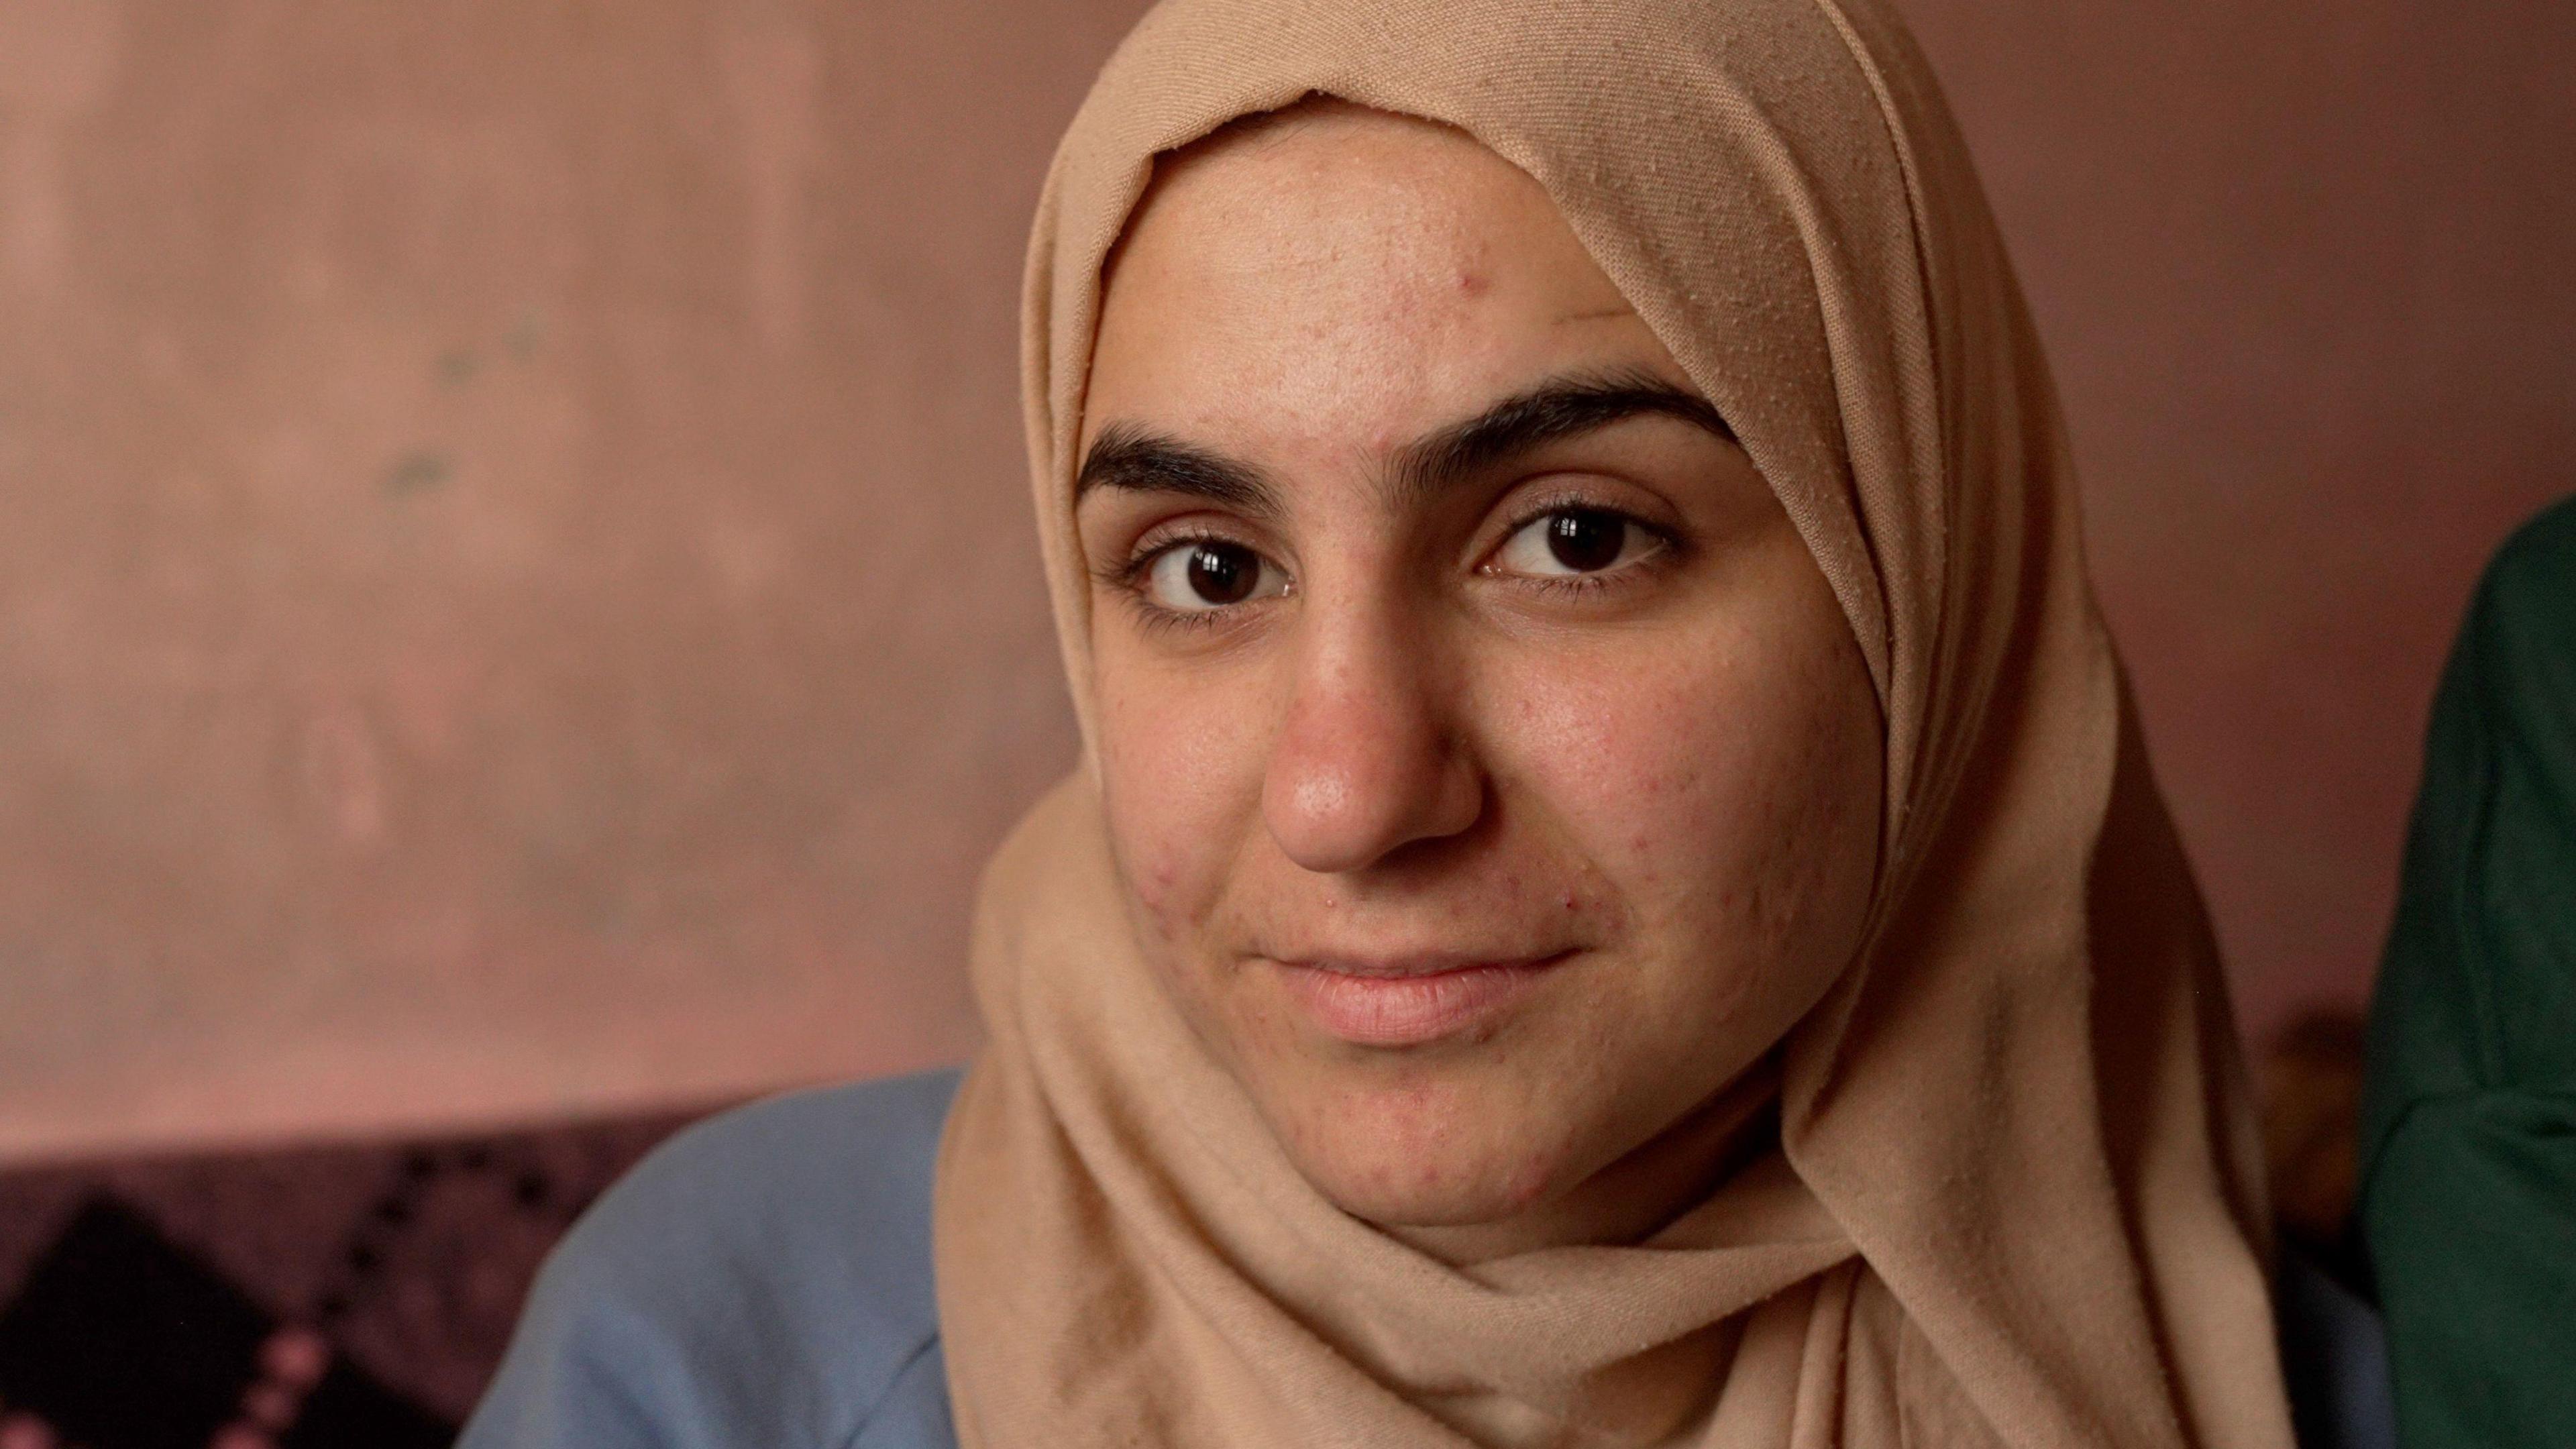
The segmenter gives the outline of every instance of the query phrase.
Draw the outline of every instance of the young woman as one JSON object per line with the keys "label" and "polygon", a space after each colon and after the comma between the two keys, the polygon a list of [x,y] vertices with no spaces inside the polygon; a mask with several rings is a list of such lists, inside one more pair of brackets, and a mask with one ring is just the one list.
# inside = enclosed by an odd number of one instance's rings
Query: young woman
{"label": "young woman", "polygon": [[2291,1438],[2266,1289],[2264,1213],[2220,972],[2083,573],[2073,484],[2045,367],[1966,156],[1912,42],[1868,0],[1171,0],[1114,57],[1059,150],[1028,267],[1025,382],[1039,521],[1086,758],[1004,848],[987,879],[972,963],[991,1043],[954,1093],[941,1077],[792,1099],[703,1128],[637,1173],[557,1256],[469,1445],[2284,1446]]}

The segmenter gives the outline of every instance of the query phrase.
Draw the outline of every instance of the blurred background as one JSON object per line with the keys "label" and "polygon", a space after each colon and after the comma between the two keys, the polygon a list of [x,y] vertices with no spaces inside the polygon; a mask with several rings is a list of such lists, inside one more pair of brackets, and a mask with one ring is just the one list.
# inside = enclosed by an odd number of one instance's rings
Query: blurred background
{"label": "blurred background", "polygon": [[[381,1140],[685,1110],[791,1084],[958,1060],[976,1041],[961,965],[972,881],[987,852],[1075,749],[1038,577],[1015,402],[1017,261],[1047,153],[1135,0],[444,0],[0,0],[0,1161],[32,1169],[130,1154]],[[2576,9],[2530,0],[2362,0],[2306,6],[1900,0],[1951,92],[2027,286],[2069,409],[2099,590],[2134,675],[2155,757],[2215,913],[2250,1038],[2364,997],[2386,922],[2423,719],[2441,654],[2481,560],[2512,524],[2576,481],[2576,186]]]}
{"label": "blurred background", "polygon": [[[975,1040],[959,964],[974,872],[1016,813],[1074,749],[1039,589],[1014,398],[1017,261],[1043,163],[1094,69],[1142,7],[1133,0],[320,3],[316,0],[0,0],[0,1159],[527,1120],[723,1098],[792,1082],[957,1059]],[[2083,473],[2093,564],[2257,1039],[2309,1004],[2359,1000],[2384,926],[2429,687],[2479,560],[2513,521],[2576,481],[2576,141],[2576,11],[2531,0],[2361,0],[2331,7],[1903,0],[1971,138],[2057,368]]]}

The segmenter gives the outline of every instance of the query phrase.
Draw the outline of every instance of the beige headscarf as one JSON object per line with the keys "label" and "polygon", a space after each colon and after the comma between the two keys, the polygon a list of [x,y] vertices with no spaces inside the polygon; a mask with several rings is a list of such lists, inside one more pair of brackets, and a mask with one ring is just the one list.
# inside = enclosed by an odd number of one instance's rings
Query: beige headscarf
{"label": "beige headscarf", "polygon": [[2083,570],[2071,475],[2050,382],[1979,186],[1922,57],[1878,0],[1166,0],[1110,61],[1055,158],[1026,273],[1025,384],[1040,525],[1077,706],[1090,718],[1087,606],[1072,524],[1072,475],[1104,261],[1160,155],[1235,119],[1320,93],[1457,126],[1538,180],[1588,250],[1740,436],[1826,572],[1869,664],[1886,717],[1885,859],[1870,944],[1777,1052],[1778,1147],[1644,1243],[1561,1248],[1452,1268],[1336,1210],[1301,1178],[1155,985],[1126,925],[1095,786],[1079,775],[1037,808],[990,869],[973,968],[991,1040],[952,1112],[939,1165],[935,1221],[939,1304],[957,1424],[966,1449],[1115,1446],[2212,1446],[2281,1449],[2291,1443],[2265,1288],[2263,1208],[2222,982],[2202,910],[2152,781]]}

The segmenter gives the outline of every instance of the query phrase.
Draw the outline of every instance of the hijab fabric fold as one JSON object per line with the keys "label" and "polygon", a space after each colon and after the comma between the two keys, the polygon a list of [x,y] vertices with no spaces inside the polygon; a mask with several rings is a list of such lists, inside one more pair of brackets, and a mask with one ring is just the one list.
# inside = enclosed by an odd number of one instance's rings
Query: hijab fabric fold
{"label": "hijab fabric fold", "polygon": [[1825,571],[1867,661],[1887,725],[1882,866],[1870,940],[1818,1005],[1716,1109],[1740,1114],[1761,1150],[1705,1199],[1641,1243],[1555,1248],[1462,1267],[1428,1257],[1336,1209],[1297,1174],[1242,1093],[1163,998],[1130,933],[1095,785],[1080,772],[1033,810],[989,868],[975,929],[973,977],[991,1041],[964,1084],[941,1148],[934,1216],[939,1305],[956,1422],[965,1449],[1209,1446],[2141,1446],[2284,1449],[2291,1441],[2268,1309],[2259,1169],[2214,947],[2083,573],[2072,476],[2045,365],[1962,143],[1910,38],[1870,0],[1165,0],[1110,60],[1055,157],[1034,230],[1024,295],[1024,390],[1041,535],[1075,704],[1089,727],[1088,607],[1072,520],[1075,450],[1105,261],[1161,156],[1235,120],[1319,94],[1458,127],[1527,173],[1742,441]]}

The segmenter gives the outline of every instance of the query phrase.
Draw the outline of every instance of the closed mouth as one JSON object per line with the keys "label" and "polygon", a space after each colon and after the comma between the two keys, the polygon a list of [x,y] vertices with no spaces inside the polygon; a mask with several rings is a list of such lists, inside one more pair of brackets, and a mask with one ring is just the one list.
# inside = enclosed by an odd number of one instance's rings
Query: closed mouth
{"label": "closed mouth", "polygon": [[1452,957],[1375,960],[1326,959],[1276,962],[1288,991],[1313,1023],[1327,1034],[1354,1045],[1391,1049],[1426,1045],[1488,1024],[1522,996],[1536,979],[1574,954],[1571,949],[1544,956],[1499,961]]}

